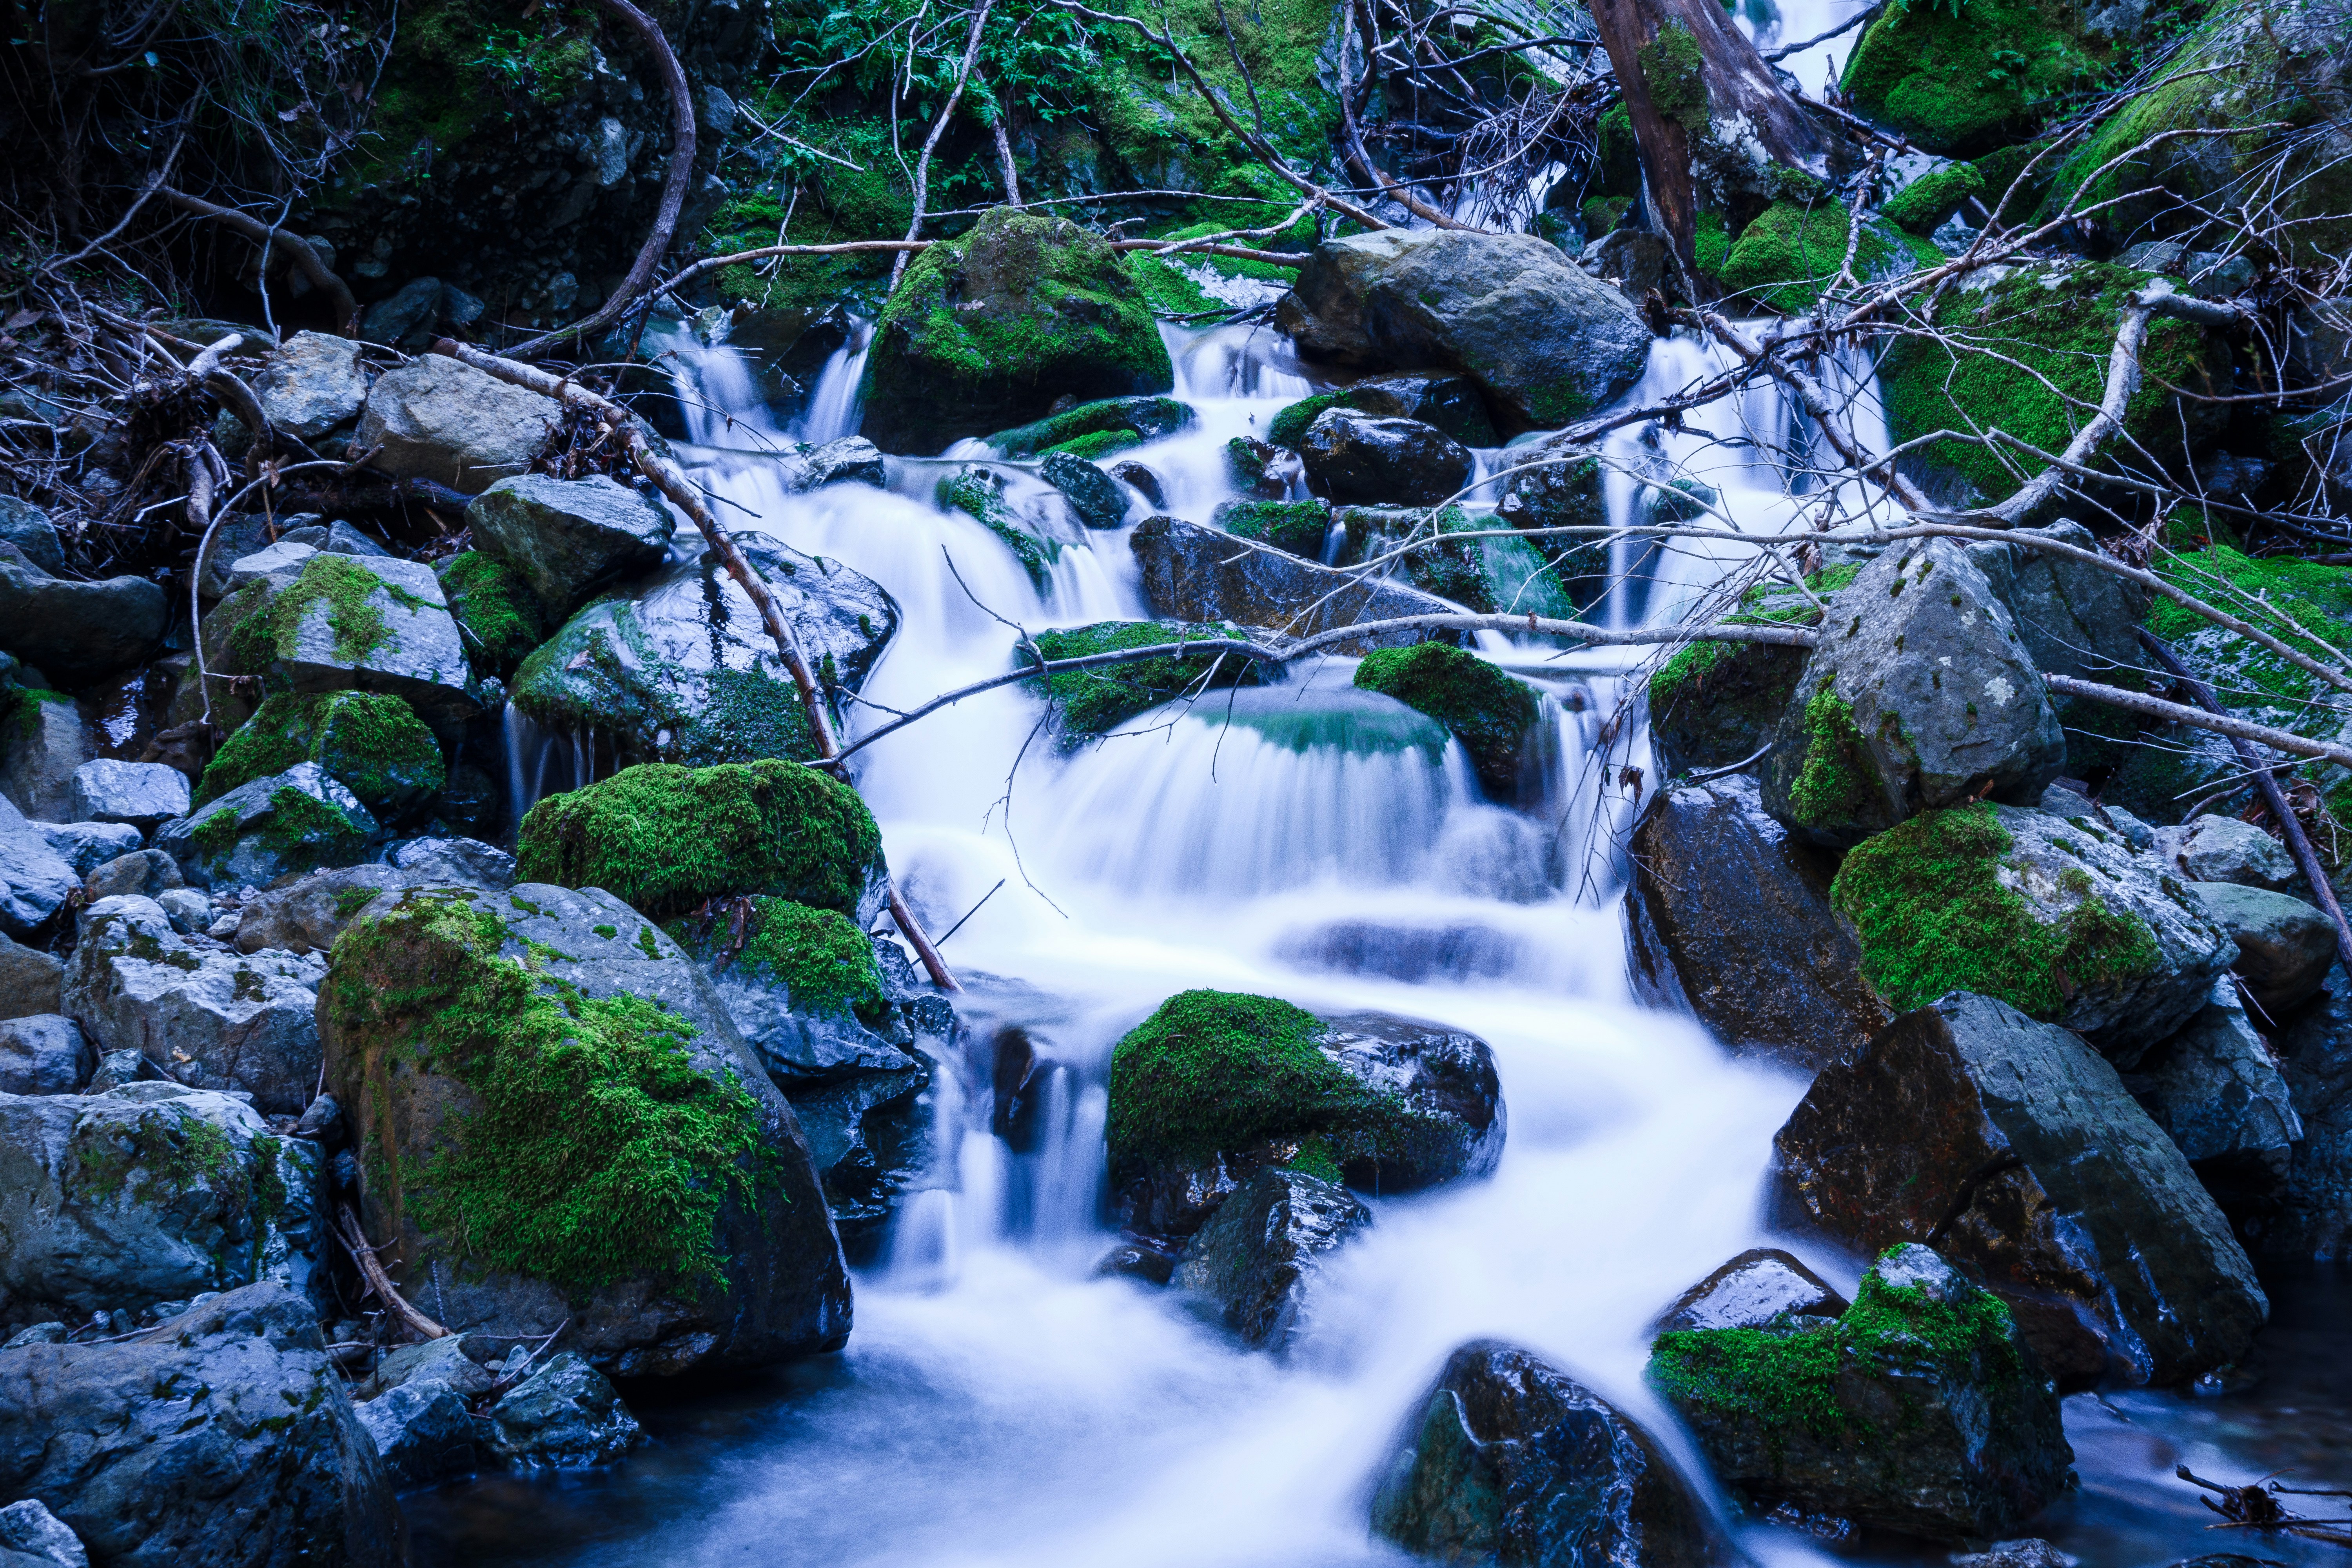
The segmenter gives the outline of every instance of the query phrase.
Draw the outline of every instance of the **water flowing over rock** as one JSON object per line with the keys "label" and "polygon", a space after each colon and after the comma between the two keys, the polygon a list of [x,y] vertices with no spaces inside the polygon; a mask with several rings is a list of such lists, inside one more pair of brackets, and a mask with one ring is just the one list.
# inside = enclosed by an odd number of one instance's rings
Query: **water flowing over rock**
{"label": "water flowing over rock", "polygon": [[[1460,614],[1461,606],[1408,587],[1362,578],[1316,565],[1277,548],[1240,540],[1222,531],[1167,516],[1154,516],[1138,525],[1129,538],[1147,599],[1156,616],[1190,621],[1223,621],[1304,637],[1362,622],[1425,614]],[[1418,642],[1430,634],[1411,630],[1374,634],[1334,646],[1334,652],[1360,654],[1377,647],[1398,647]]]}
{"label": "water flowing over rock", "polygon": [[1173,1286],[1202,1294],[1217,1304],[1223,1321],[1251,1346],[1281,1353],[1305,1331],[1318,1260],[1372,1222],[1363,1205],[1337,1184],[1294,1170],[1270,1170],[1257,1175],[1225,1200],[1204,1226],[1191,1238],[1172,1274]]}
{"label": "water flowing over rock", "polygon": [[1899,1018],[1853,1058],[1828,1066],[1775,1139],[1781,1212],[1853,1247],[1873,1250],[1925,1235],[1950,1260],[1977,1271],[2010,1305],[2045,1371],[2077,1387],[2105,1374],[2130,1383],[2174,1384],[2243,1359],[2269,1305],[2239,1242],[2179,1152],[2131,1098],[2115,1069],[2074,1035],[1987,998],[1958,993]]}
{"label": "water flowing over rock", "polygon": [[499,480],[475,499],[465,513],[478,550],[516,570],[552,617],[565,616],[593,591],[611,580],[658,566],[677,524],[663,505],[600,474],[568,481],[535,474]]}
{"label": "water flowing over rock", "polygon": [[1442,1560],[1580,1568],[1706,1568],[1736,1560],[1704,1503],[1675,1470],[1658,1444],[1613,1406],[1565,1373],[1524,1350],[1488,1340],[1458,1348],[1412,1415],[1381,1480],[1370,1510],[1373,1533],[1416,1555]]}
{"label": "water flowing over rock", "polygon": [[396,478],[428,479],[469,494],[480,492],[499,479],[522,473],[549,439],[558,417],[556,403],[530,391],[506,384],[450,358],[426,353],[383,374],[370,390],[355,437],[362,449],[375,448],[372,466]]}

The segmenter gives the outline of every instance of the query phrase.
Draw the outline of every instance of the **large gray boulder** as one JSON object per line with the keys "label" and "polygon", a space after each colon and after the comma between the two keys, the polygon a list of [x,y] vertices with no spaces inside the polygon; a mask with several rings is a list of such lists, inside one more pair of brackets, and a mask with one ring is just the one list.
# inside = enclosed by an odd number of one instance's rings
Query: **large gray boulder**
{"label": "large gray boulder", "polygon": [[316,1314],[287,1288],[263,1283],[235,1289],[121,1343],[33,1343],[0,1352],[0,1495],[36,1499],[73,1531],[107,1568],[272,1568],[297,1562],[323,1568],[394,1568],[404,1560],[404,1525],[375,1450],[327,1357]]}
{"label": "large gray boulder", "polygon": [[375,449],[370,466],[394,477],[424,479],[471,494],[479,492],[499,479],[524,472],[547,442],[559,416],[555,401],[499,381],[448,357],[427,354],[384,373],[370,389],[355,437],[361,449]]}
{"label": "large gray boulder", "polygon": [[66,973],[63,1006],[104,1053],[134,1049],[167,1077],[195,1089],[244,1091],[268,1114],[297,1114],[307,1105],[317,1085],[321,1058],[314,1009],[326,965],[320,956],[272,952],[240,954],[181,936],[160,904],[143,897],[105,899],[84,912],[81,937]]}
{"label": "large gray boulder", "polygon": [[1346,407],[1332,407],[1318,415],[1300,438],[1298,448],[1312,490],[1340,503],[1380,503],[1410,506],[1433,506],[1455,495],[1469,480],[1475,468],[1469,450],[1440,430],[1413,419],[1377,417]]}
{"label": "large gray boulder", "polygon": [[2027,541],[2042,539],[2096,552],[2097,539],[2079,522],[2063,520],[2042,529],[2013,531],[2014,542],[1970,542],[1964,551],[2011,614],[2012,626],[2038,670],[2111,683],[2117,669],[2137,667],[2144,658],[2137,643],[2137,630],[2146,619],[2152,595],[2150,591],[2116,573],[2032,547]]}
{"label": "large gray boulder", "polygon": [[154,649],[165,628],[167,606],[163,587],[147,578],[125,575],[90,582],[52,576],[10,551],[0,550],[0,648],[62,681],[89,680],[142,661]]}
{"label": "large gray boulder", "polygon": [[2228,1209],[2266,1201],[2288,1173],[2293,1147],[2304,1139],[2304,1130],[2279,1068],[2240,1003],[2235,984],[2226,976],[2216,983],[2206,1004],[2173,1037],[2152,1049],[2124,1081],[2198,1173],[2210,1193]]}
{"label": "large gray boulder", "polygon": [[1370,1506],[1373,1533],[1418,1557],[1447,1562],[1544,1565],[1548,1568],[1705,1568],[1738,1560],[1700,1496],[1685,1482],[1656,1441],[1601,1396],[1527,1351],[1492,1341],[1476,1341],[1454,1351],[1434,1384],[1411,1413]]}
{"label": "large gray boulder", "polygon": [[1206,1225],[1189,1240],[1171,1279],[1176,1288],[1199,1293],[1214,1303],[1223,1322],[1251,1346],[1280,1353],[1306,1331],[1312,1287],[1327,1256],[1372,1222],[1369,1210],[1341,1186],[1294,1169],[1273,1169],[1259,1173],[1227,1198]]}
{"label": "large gray boulder", "polygon": [[[1140,572],[1144,595],[1155,616],[1194,622],[1223,622],[1303,637],[1362,622],[1423,614],[1459,614],[1463,606],[1413,588],[1323,567],[1278,548],[1239,538],[1220,530],[1165,515],[1147,518],[1130,534],[1130,546]],[[1424,634],[1410,631],[1366,637],[1334,646],[1333,652],[1350,655],[1424,640]]]}
{"label": "large gray boulder", "polygon": [[35,567],[53,574],[62,574],[67,568],[63,544],[53,521],[43,510],[17,497],[0,497],[0,541],[17,549]]}
{"label": "large gray boulder", "polygon": [[79,766],[72,776],[72,815],[76,821],[131,825],[144,831],[187,812],[191,796],[187,774],[169,765],[96,759]]}
{"label": "large gray boulder", "polygon": [[368,383],[360,361],[362,345],[355,340],[309,331],[292,333],[269,357],[251,383],[257,401],[274,426],[307,442],[315,441],[358,416],[368,394]]}
{"label": "large gray boulder", "polygon": [[207,647],[224,649],[215,667],[240,674],[279,677],[300,694],[353,689],[389,693],[404,699],[428,724],[446,729],[478,715],[482,705],[439,579],[428,564],[388,557],[362,557],[321,552],[307,559],[297,575],[262,577],[223,605],[207,628]]}
{"label": "large gray boulder", "polygon": [[2237,819],[2207,814],[2178,826],[2161,826],[2155,829],[2151,852],[2190,882],[2235,885],[2271,892],[2306,895],[2311,891],[2283,844],[2255,826]]}
{"label": "large gray boulder", "polygon": [[145,836],[142,829],[128,823],[57,823],[36,821],[33,826],[68,864],[78,877],[85,877],[102,865],[140,849]]}
{"label": "large gray boulder", "polygon": [[0,797],[0,930],[21,936],[41,927],[52,919],[80,883],[73,870],[13,803]]}
{"label": "large gray boulder", "polygon": [[1937,538],[1893,548],[1867,564],[1841,595],[1774,734],[1763,769],[1763,802],[1771,815],[1816,841],[1843,848],[1914,815],[1990,794],[1996,801],[2023,805],[2037,802],[2065,760],[2063,731],[2008,609],[1962,545]]}
{"label": "large gray boulder", "polygon": [[677,523],[663,505],[602,475],[570,481],[535,474],[500,480],[474,500],[466,510],[477,550],[514,568],[552,616],[563,617],[595,588],[614,579],[659,565]]}
{"label": "large gray boulder", "polygon": [[282,773],[251,780],[157,830],[154,847],[175,859],[187,881],[198,887],[267,886],[291,872],[354,863],[366,854],[375,838],[378,825],[353,794],[316,763],[306,761]]}
{"label": "large gray boulder", "polygon": [[1306,356],[1368,369],[1454,368],[1476,381],[1498,424],[1514,429],[1559,426],[1613,400],[1632,385],[1645,364],[1651,334],[1638,311],[1617,291],[1585,274],[1556,247],[1533,236],[1392,229],[1325,242],[1317,248],[1277,308],[1276,322]]}
{"label": "large gray boulder", "polygon": [[368,1433],[392,1481],[401,1488],[426,1486],[482,1467],[495,1456],[494,1441],[488,1425],[473,1415],[462,1395],[445,1380],[428,1378],[407,1381],[356,1405],[355,1415]]}
{"label": "large gray boulder", "polygon": [[618,1396],[610,1381],[580,1356],[566,1351],[534,1367],[522,1381],[485,1413],[499,1452],[511,1463],[526,1468],[589,1466],[616,1458],[642,1438],[642,1427]]}
{"label": "large gray boulder", "polygon": [[1958,993],[1900,1017],[1853,1058],[1827,1066],[1777,1136],[1779,1208],[1784,1218],[1868,1252],[1925,1236],[2007,1301],[2046,1370],[2072,1387],[2108,1375],[2131,1383],[2177,1384],[2243,1359],[2268,1313],[2267,1300],[2231,1226],[2177,1148],[2132,1098],[2114,1068],[2073,1034],[1984,997]]}
{"label": "large gray boulder", "polygon": [[2192,882],[2189,889],[2212,920],[2230,933],[2239,951],[2234,971],[2242,977],[2256,1005],[2270,1018],[2283,1018],[2317,990],[2336,959],[2337,932],[2333,920],[2315,906],[2288,895],[2231,882]]}
{"label": "large gray boulder", "polygon": [[97,1068],[97,1056],[87,1037],[72,1019],[53,1013],[0,1019],[0,1093],[15,1095],[65,1095],[79,1092]]}
{"label": "large gray boulder", "polygon": [[414,876],[388,864],[367,863],[318,871],[253,895],[241,907],[232,945],[247,954],[271,950],[293,953],[327,952],[341,931],[383,896],[445,879]]}
{"label": "large gray boulder", "polygon": [[1656,1003],[1689,1011],[1737,1053],[1766,1056],[1811,1069],[1861,1047],[1890,1020],[1885,1005],[1861,974],[1861,950],[1830,907],[1828,858],[1764,813],[1753,778],[1733,775],[1661,791],[1652,798],[1628,847],[1633,879],[1624,905],[1631,975],[1637,989]]}
{"label": "large gray boulder", "polygon": [[61,822],[72,816],[72,779],[76,771],[95,754],[89,728],[75,701],[58,692],[25,691],[15,695],[15,705],[0,744],[0,793],[35,821]]}

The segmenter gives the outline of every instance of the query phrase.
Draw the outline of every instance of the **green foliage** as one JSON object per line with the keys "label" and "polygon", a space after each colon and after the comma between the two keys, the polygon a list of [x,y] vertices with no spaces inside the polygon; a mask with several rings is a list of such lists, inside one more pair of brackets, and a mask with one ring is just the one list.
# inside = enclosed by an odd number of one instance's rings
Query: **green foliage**
{"label": "green foliage", "polygon": [[1731,240],[1727,222],[1719,212],[1705,211],[1698,214],[1695,223],[1694,251],[1696,266],[1703,274],[1719,274],[1727,262],[1731,247]]}
{"label": "green foliage", "polygon": [[1850,851],[1832,885],[1832,906],[1854,925],[1862,949],[1864,973],[1895,1012],[1906,1012],[1956,989],[1991,996],[2046,1022],[2060,1016],[2072,991],[2086,984],[2133,978],[2152,972],[2158,956],[2153,934],[2137,916],[2116,914],[2084,886],[2068,889],[2079,900],[2056,920],[2045,924],[1999,872],[2012,842],[1989,804],[1919,815]]}
{"label": "green foliage", "polygon": [[1285,406],[1275,415],[1268,425],[1265,437],[1270,444],[1296,450],[1313,420],[1328,408],[1343,405],[1343,395],[1339,392],[1315,395]]}
{"label": "green foliage", "polygon": [[[1148,659],[1092,669],[1055,672],[1043,679],[1043,695],[1061,708],[1063,734],[1072,738],[1103,734],[1137,714],[1192,690],[1255,682],[1255,664],[1234,654],[1211,654]],[[1226,637],[1243,635],[1226,624],[1142,622],[1107,622],[1037,634],[1034,641],[1049,661],[1173,642],[1184,637]]]}
{"label": "green foliage", "polygon": [[232,734],[206,769],[195,795],[195,805],[211,801],[254,779],[281,773],[305,761],[315,762],[372,809],[439,790],[446,773],[439,743],[405,701],[389,694],[341,691],[308,696],[279,694],[268,697],[247,722]]}
{"label": "green foliage", "polygon": [[1221,504],[1216,510],[1213,520],[1231,535],[1271,545],[1310,561],[1320,561],[1331,518],[1329,508],[1318,500],[1297,501],[1241,500]]}
{"label": "green foliage", "polygon": [[1667,21],[1638,53],[1638,65],[1654,108],[1664,118],[1681,122],[1689,132],[1697,132],[1709,124],[1709,109],[1704,72],[1704,57],[1697,41],[1688,26],[1678,21]]}
{"label": "green foliage", "polygon": [[[1852,221],[1844,206],[1832,200],[1808,205],[1784,200],[1772,205],[1750,222],[1730,247],[1719,268],[1725,288],[1788,315],[1810,311],[1843,265]],[[1859,280],[1873,278],[1895,258],[1895,248],[1885,237],[1865,224],[1856,249],[1853,272]]]}
{"label": "green foliage", "polygon": [[450,610],[463,636],[467,658],[478,676],[509,679],[524,658],[549,635],[544,610],[520,574],[506,563],[475,550],[455,554],[438,569]]}
{"label": "green foliage", "polygon": [[1824,829],[1860,820],[1879,802],[1876,774],[1850,705],[1826,684],[1808,700],[1805,710],[1807,749],[1790,795],[1791,812],[1801,826]]}
{"label": "green foliage", "polygon": [[1539,716],[1541,704],[1530,687],[1475,655],[1440,642],[1425,642],[1404,647],[1376,649],[1362,658],[1352,679],[1355,687],[1391,696],[1442,723],[1459,739],[1488,791],[1507,794],[1516,787],[1520,744]]}
{"label": "green foliage", "polygon": [[2036,0],[1958,0],[1950,9],[1915,1],[1894,5],[1866,30],[1848,61],[1843,86],[1861,111],[1906,132],[1921,148],[1948,156],[1969,156],[2032,131],[2063,96],[2094,84],[2103,73],[2101,62],[2068,24],[2053,21],[2053,9]]}
{"label": "green foliage", "polygon": [[1975,164],[1951,163],[1921,176],[1895,194],[1882,206],[1883,216],[1904,229],[1920,235],[1930,235],[1946,222],[1971,197],[1983,198],[1987,190],[1984,175]]}
{"label": "green foliage", "polygon": [[882,855],[879,830],[855,790],[810,767],[779,760],[694,768],[661,763],[635,765],[585,788],[541,799],[523,818],[518,847],[520,879],[574,888],[601,887],[657,921],[679,915],[715,897],[762,892],[853,915]]}

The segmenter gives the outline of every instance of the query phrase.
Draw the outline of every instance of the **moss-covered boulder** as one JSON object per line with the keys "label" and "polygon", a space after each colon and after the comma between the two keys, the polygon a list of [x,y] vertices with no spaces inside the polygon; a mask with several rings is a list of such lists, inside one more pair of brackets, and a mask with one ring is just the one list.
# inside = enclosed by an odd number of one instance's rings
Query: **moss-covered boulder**
{"label": "moss-covered boulder", "polygon": [[1346,407],[1371,416],[1412,419],[1433,426],[1465,447],[1492,447],[1500,443],[1480,392],[1469,377],[1456,374],[1432,373],[1379,375],[1289,404],[1276,414],[1266,427],[1266,439],[1277,446],[1297,450],[1308,426],[1328,407]]}
{"label": "moss-covered boulder", "polygon": [[1156,1235],[1190,1235],[1250,1173],[1288,1167],[1328,1180],[1398,1193],[1491,1173],[1500,1154],[1504,1132],[1500,1090],[1486,1045],[1468,1035],[1376,1014],[1325,1020],[1276,998],[1196,989],[1174,995],[1118,1043],[1111,1060],[1108,1131],[1111,1174],[1130,1228]]}
{"label": "moss-covered boulder", "polygon": [[1951,6],[1921,3],[1895,6],[1866,29],[1847,62],[1843,88],[1860,112],[1899,129],[1922,148],[1946,156],[1969,157],[2032,132],[2050,103],[2097,80],[2109,50],[2084,39],[2079,7],[2043,0],[1962,0]]}
{"label": "moss-covered boulder", "polygon": [[365,858],[377,840],[379,825],[356,796],[315,762],[303,761],[288,769],[246,782],[160,828],[153,846],[173,856],[188,881],[199,887],[266,886],[289,872],[353,864]]}
{"label": "moss-covered boulder", "polygon": [[[1731,243],[1717,271],[1725,289],[1740,299],[1790,316],[1809,313],[1844,265],[1851,227],[1850,213],[1833,199],[1777,202],[1749,221]],[[1916,259],[1904,236],[1876,222],[1866,222],[1853,251],[1853,279],[1860,283],[1903,272]]]}
{"label": "moss-covered boulder", "polygon": [[402,699],[387,694],[346,691],[305,697],[284,694],[270,697],[247,723],[229,737],[205,772],[194,800],[200,805],[257,778],[283,772],[305,761],[317,763],[381,820],[392,820],[418,806],[443,786],[446,766],[437,740]]}
{"label": "moss-covered boulder", "polygon": [[1197,418],[1190,405],[1167,396],[1135,396],[1092,401],[1031,424],[991,435],[987,440],[1002,458],[1018,459],[1062,450],[1089,460],[1188,428]]}
{"label": "moss-covered boulder", "polygon": [[[1662,773],[1670,775],[1735,764],[1754,756],[1764,746],[1790,702],[1808,659],[1806,649],[1772,644],[1701,641],[1679,648],[1652,673],[1647,685],[1653,752]],[[1766,583],[1747,590],[1726,624],[1817,624],[1822,615],[1785,583]],[[1807,575],[1806,584],[1812,595],[1827,603],[1855,578],[1860,567],[1845,563]]]}
{"label": "moss-covered boulder", "polygon": [[887,451],[931,453],[961,437],[979,436],[1040,418],[1058,398],[1099,399],[1166,392],[1173,386],[1172,365],[1142,295],[1106,241],[1067,220],[1009,208],[995,208],[960,238],[938,242],[913,261],[880,318],[866,369],[863,433]]}
{"label": "moss-covered boulder", "polygon": [[627,768],[606,780],[538,802],[523,818],[518,847],[518,875],[526,880],[605,889],[654,919],[669,920],[716,898],[765,894],[850,915],[862,930],[870,928],[887,894],[879,830],[854,788],[795,762],[766,761],[698,768],[651,763]]}
{"label": "moss-covered boulder", "polygon": [[850,1330],[850,1293],[836,1239],[794,1117],[677,944],[610,892],[522,883],[507,892],[416,891],[356,922],[337,940],[320,1009],[330,1084],[351,1120],[361,1160],[362,1219],[410,1278],[436,1280],[430,1310],[451,1329],[548,1334],[567,1321],[566,1344],[616,1376],[761,1364],[838,1346]]}
{"label": "moss-covered boulder", "polygon": [[1408,647],[1374,650],[1360,661],[1353,677],[1355,686],[1392,696],[1443,723],[1461,742],[1484,788],[1497,799],[1515,799],[1521,793],[1522,752],[1530,731],[1541,717],[1541,702],[1533,689],[1476,655],[1441,643],[1423,643]]}
{"label": "moss-covered boulder", "polygon": [[[1256,662],[1230,652],[1158,658],[1088,669],[1056,672],[1030,684],[1059,709],[1061,734],[1071,742],[1108,732],[1129,718],[1188,693],[1260,682],[1265,675]],[[1223,637],[1247,635],[1225,624],[1142,622],[1105,622],[1035,634],[1036,647],[1050,661],[1176,642],[1186,637]]]}
{"label": "moss-covered boulder", "polygon": [[2127,1067],[2195,1013],[2237,953],[2234,942],[2186,883],[2164,872],[2085,814],[2077,820],[1984,803],[1922,815],[1849,852],[1832,887],[1832,904],[1858,933],[1864,973],[1895,1013],[1906,1013],[1953,990],[1985,994],[2081,1034]]}
{"label": "moss-covered boulder", "polygon": [[1235,536],[1268,544],[1309,561],[1320,562],[1332,519],[1331,507],[1319,499],[1301,500],[1248,500],[1222,502],[1212,514],[1214,523]]}
{"label": "moss-covered boulder", "polygon": [[1836,1320],[1783,1318],[1762,1326],[1701,1329],[1662,1333],[1654,1348],[1647,1380],[1689,1428],[1717,1479],[1759,1515],[1781,1505],[1937,1541],[2006,1537],[2065,1492],[2073,1455],[2063,1433],[2058,1397],[2000,1300],[1967,1281],[1925,1246],[1890,1248],[1864,1276],[1853,1301]]}
{"label": "moss-covered boulder", "polygon": [[478,551],[466,551],[446,558],[436,568],[451,614],[456,618],[467,658],[478,677],[509,679],[521,661],[546,638],[549,627],[543,607],[519,572]]}
{"label": "moss-covered boulder", "polygon": [[592,590],[613,579],[640,574],[660,563],[677,523],[661,503],[602,474],[567,480],[533,473],[500,480],[475,499],[465,513],[477,549],[514,569],[552,616],[566,616]]}
{"label": "moss-covered boulder", "polygon": [[422,563],[388,557],[362,557],[321,552],[310,557],[296,575],[257,578],[214,612],[226,641],[225,672],[259,677],[272,686],[307,693],[351,689],[385,692],[403,698],[432,724],[455,725],[479,713],[480,702],[461,638],[435,572]]}
{"label": "moss-covered boulder", "polygon": [[974,464],[940,479],[933,499],[943,510],[961,511],[983,526],[1012,552],[1040,596],[1050,588],[1052,568],[1059,560],[1065,542],[1033,524],[1006,500],[1004,477],[992,468]]}
{"label": "moss-covered boulder", "polygon": [[1947,163],[1911,181],[1884,203],[1881,212],[1885,218],[1907,233],[1923,237],[1930,236],[1956,215],[1972,199],[1992,205],[2001,193],[1990,190],[1984,173],[1974,163]]}
{"label": "moss-covered boulder", "polygon": [[[1387,556],[1386,565],[1406,583],[1456,607],[1482,614],[1506,613],[1571,619],[1596,600],[1605,583],[1605,550],[1588,549],[1572,539],[1521,539],[1496,530],[1495,520],[1455,504],[1438,510],[1391,507],[1349,507],[1337,513],[1342,534],[1337,564],[1350,567]],[[1488,537],[1432,542],[1433,527],[1437,534],[1478,533]]]}

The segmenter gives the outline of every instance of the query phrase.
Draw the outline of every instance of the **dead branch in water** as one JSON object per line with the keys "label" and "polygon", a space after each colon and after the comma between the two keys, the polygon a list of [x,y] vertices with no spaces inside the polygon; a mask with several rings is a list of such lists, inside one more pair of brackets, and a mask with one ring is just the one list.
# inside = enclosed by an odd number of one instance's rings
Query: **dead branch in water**
{"label": "dead branch in water", "polygon": [[339,1205],[340,1238],[360,1269],[370,1289],[405,1328],[423,1341],[449,1337],[451,1331],[422,1313],[404,1298],[385,1271],[373,1247],[368,1243],[358,1215],[348,1202]]}

